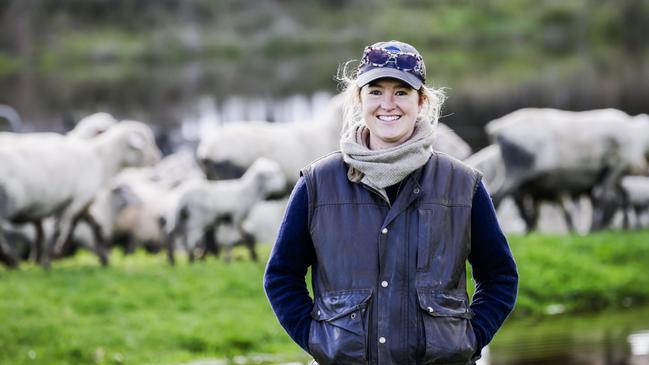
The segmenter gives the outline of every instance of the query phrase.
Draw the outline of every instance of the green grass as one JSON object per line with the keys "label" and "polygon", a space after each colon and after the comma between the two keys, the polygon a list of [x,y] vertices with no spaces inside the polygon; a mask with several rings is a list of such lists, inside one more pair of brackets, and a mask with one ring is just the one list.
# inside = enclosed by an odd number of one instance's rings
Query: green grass
{"label": "green grass", "polygon": [[[264,295],[261,280],[265,264],[242,261],[228,265],[214,259],[194,265],[183,263],[174,268],[167,266],[163,255],[153,257],[140,254],[126,258],[113,254],[113,264],[107,268],[98,267],[95,258],[87,254],[55,264],[49,273],[37,267],[27,267],[17,271],[0,271],[0,364],[115,364],[176,363],[198,358],[213,357],[220,358],[252,353],[299,353],[274,318]],[[34,361],[29,360],[30,352],[36,356]]]}
{"label": "green grass", "polygon": [[518,236],[510,237],[510,244],[519,269],[520,285],[519,296],[515,315],[542,314],[554,309],[571,313],[595,311],[607,309],[616,309],[644,304],[649,300],[649,276],[646,271],[649,263],[649,230],[634,232],[610,231],[586,236],[572,235],[540,235]]}
{"label": "green grass", "polygon": [[[49,273],[38,267],[26,265],[15,271],[0,269],[0,364],[174,364],[202,358],[232,358],[239,355],[264,354],[280,354],[299,359],[306,359],[300,349],[293,344],[278,324],[263,293],[262,280],[265,258],[260,263],[238,260],[229,265],[213,258],[190,266],[183,259],[177,267],[168,267],[164,255],[148,256],[142,253],[127,257],[114,252],[111,267],[101,269],[92,255],[85,253],[74,258],[55,263]],[[509,237],[520,275],[520,292],[514,318],[544,315],[551,308],[562,308],[566,313],[587,312],[643,305],[649,297],[649,278],[645,267],[649,260],[649,231],[634,232],[607,232],[586,236],[563,236],[535,235]],[[262,258],[269,255],[269,247],[263,246]]]}

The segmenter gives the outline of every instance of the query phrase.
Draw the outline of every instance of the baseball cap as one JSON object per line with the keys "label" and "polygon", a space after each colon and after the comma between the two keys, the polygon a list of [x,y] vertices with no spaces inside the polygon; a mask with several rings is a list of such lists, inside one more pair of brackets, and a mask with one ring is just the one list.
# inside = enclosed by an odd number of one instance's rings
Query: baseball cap
{"label": "baseball cap", "polygon": [[356,84],[360,87],[380,78],[392,78],[400,80],[418,90],[425,82],[425,65],[423,59],[417,50],[412,46],[406,43],[394,40],[375,43],[365,48],[357,72]]}

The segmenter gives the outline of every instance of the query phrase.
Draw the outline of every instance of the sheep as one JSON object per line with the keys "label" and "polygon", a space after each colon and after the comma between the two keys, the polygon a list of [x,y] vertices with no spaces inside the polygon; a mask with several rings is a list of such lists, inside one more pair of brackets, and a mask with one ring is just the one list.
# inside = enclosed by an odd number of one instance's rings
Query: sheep
{"label": "sheep", "polygon": [[645,156],[649,151],[649,115],[631,117],[622,112],[610,109],[576,112],[542,109],[523,109],[490,123],[486,128],[500,148],[506,168],[506,182],[498,194],[503,195],[515,193],[519,196],[531,196],[535,200],[559,200],[561,196],[577,196],[581,194],[589,194],[593,200],[594,208],[592,229],[600,229],[611,217],[610,209],[605,209],[615,197],[615,185],[623,173],[646,170],[647,161]]}
{"label": "sheep", "polygon": [[95,250],[104,266],[109,261],[102,247],[100,229],[87,212],[88,207],[99,190],[114,174],[124,167],[151,164],[160,159],[160,153],[156,146],[150,128],[140,122],[130,121],[122,121],[95,138],[89,139],[70,138],[53,133],[43,133],[7,136],[0,136],[0,220],[8,220],[16,222],[38,221],[51,215],[56,219],[55,232],[48,245],[48,249],[43,256],[42,264],[48,268],[53,254],[63,250],[63,246],[78,219],[85,219],[92,225],[99,244]]}
{"label": "sheep", "polygon": [[197,149],[197,156],[208,178],[216,180],[238,178],[259,157],[267,157],[279,163],[285,176],[290,184],[294,184],[299,176],[299,170],[313,160],[338,148],[339,140],[342,124],[342,96],[338,95],[332,99],[326,109],[319,118],[309,122],[297,122],[273,123],[257,121],[251,122],[231,122],[213,130],[202,138]]}
{"label": "sheep", "polygon": [[636,217],[636,228],[640,228],[642,215],[649,211],[649,176],[634,176],[626,175],[620,180],[620,184],[623,200],[622,206],[624,215],[624,220],[623,224],[626,229],[630,227],[628,215],[630,210],[633,209]]}
{"label": "sheep", "polygon": [[[230,242],[230,246],[242,245],[246,246],[253,261],[258,260],[255,247],[258,242],[267,243],[272,243],[276,237],[288,202],[287,198],[279,200],[271,200],[261,201],[257,203],[251,208],[250,212],[239,228],[234,227],[229,224],[220,225],[217,230],[207,231],[204,237],[205,245],[203,252],[200,252],[199,258],[203,259],[207,253],[212,253],[218,257],[220,252],[219,242]],[[226,256],[226,260],[231,259]]]}
{"label": "sheep", "polygon": [[[252,165],[240,179],[220,181],[196,181],[187,183],[177,188],[176,193],[178,197],[176,207],[164,221],[169,264],[174,264],[174,242],[177,237],[181,237],[183,245],[188,252],[190,261],[194,261],[194,250],[205,233],[225,223],[229,224],[233,230],[239,230],[243,221],[247,216],[255,203],[269,196],[285,189],[286,180],[279,164],[272,160],[265,158],[260,158]],[[230,258],[233,242],[225,242],[227,252],[226,261]]]}
{"label": "sheep", "polygon": [[[540,202],[545,201],[553,203],[558,203],[569,230],[575,231],[572,217],[568,208],[570,198],[575,199],[576,197],[563,192],[553,193],[543,193],[543,187],[535,187],[535,180],[531,180],[519,186],[519,188],[509,192],[525,224],[527,233],[533,230],[537,227],[539,214]],[[493,200],[494,205],[498,207],[504,197],[500,190],[505,186],[506,172],[506,167],[498,144],[491,144],[464,160],[465,163],[483,173],[483,177],[488,190]],[[530,190],[538,193],[533,195],[527,194]]]}
{"label": "sheep", "polygon": [[[103,132],[111,126],[117,123],[114,117],[108,113],[100,112],[82,118],[71,131],[67,132],[66,136],[70,138],[78,138],[85,139],[94,137]],[[41,220],[32,221],[36,234],[31,236],[34,238],[30,246],[30,256],[35,261],[40,260],[41,248],[41,244],[46,236]],[[39,135],[38,133],[31,133],[29,134],[21,134],[20,137],[28,136],[29,139]],[[17,135],[6,134],[2,134],[6,138],[15,139]],[[53,223],[49,225],[53,227]]]}
{"label": "sheep", "polygon": [[113,242],[123,244],[126,253],[132,252],[137,245],[141,245],[151,252],[155,252],[161,248],[163,236],[159,221],[173,205],[173,197],[172,190],[184,182],[194,180],[206,180],[204,175],[189,151],[184,150],[165,157],[159,163],[152,167],[140,168],[127,168],[114,177],[110,185],[104,188],[90,208],[90,213],[100,224],[105,235],[111,238]]}

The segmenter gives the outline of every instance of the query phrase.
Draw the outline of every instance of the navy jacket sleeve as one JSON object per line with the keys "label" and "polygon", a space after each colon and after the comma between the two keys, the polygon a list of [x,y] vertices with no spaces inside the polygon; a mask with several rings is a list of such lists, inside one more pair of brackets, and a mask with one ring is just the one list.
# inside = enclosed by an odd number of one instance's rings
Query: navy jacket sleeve
{"label": "navy jacket sleeve", "polygon": [[308,339],[311,320],[310,313],[313,307],[313,302],[308,293],[305,278],[308,269],[315,261],[315,253],[308,226],[308,195],[305,180],[301,177],[292,192],[285,215],[279,229],[278,236],[267,265],[264,280],[266,294],[280,323],[294,341],[308,352]]}
{"label": "navy jacket sleeve", "polygon": [[481,182],[473,198],[471,217],[471,252],[468,259],[472,267],[473,278],[476,284],[476,290],[472,299],[471,309],[475,314],[471,321],[478,343],[478,352],[489,343],[506,318],[513,309],[517,295],[518,283],[518,276],[516,266],[505,236],[500,228],[492,201],[483,183]]}

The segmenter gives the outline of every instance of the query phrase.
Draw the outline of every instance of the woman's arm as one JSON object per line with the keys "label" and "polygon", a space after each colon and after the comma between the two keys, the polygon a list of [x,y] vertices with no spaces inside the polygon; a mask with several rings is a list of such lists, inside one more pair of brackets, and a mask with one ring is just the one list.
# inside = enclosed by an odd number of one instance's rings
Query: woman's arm
{"label": "woman's arm", "polygon": [[310,313],[313,307],[313,302],[309,295],[305,280],[308,268],[315,262],[315,253],[308,226],[308,195],[305,181],[302,176],[298,181],[291,195],[285,215],[279,230],[278,236],[265,271],[264,284],[266,294],[280,323],[294,341],[301,347],[308,352],[308,339],[311,320]]}
{"label": "woman's arm", "polygon": [[472,299],[471,308],[475,315],[471,321],[476,334],[478,345],[478,352],[489,343],[508,315],[513,310],[517,295],[518,281],[517,269],[506,238],[499,225],[492,201],[482,181],[473,198],[471,217],[471,252],[468,259],[472,266],[472,271],[476,286],[476,290]]}

